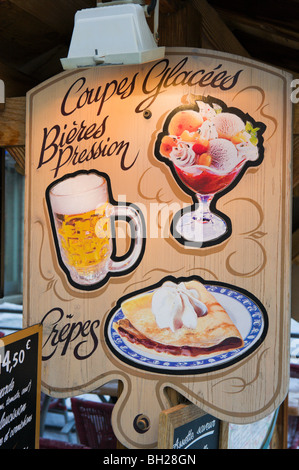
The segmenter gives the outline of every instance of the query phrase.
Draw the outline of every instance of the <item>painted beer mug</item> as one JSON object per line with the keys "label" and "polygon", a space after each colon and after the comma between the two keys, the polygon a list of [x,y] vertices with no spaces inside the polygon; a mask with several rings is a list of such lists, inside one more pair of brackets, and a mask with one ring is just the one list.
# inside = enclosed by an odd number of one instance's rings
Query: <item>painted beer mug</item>
{"label": "painted beer mug", "polygon": [[[92,286],[102,281],[107,275],[126,271],[133,267],[141,255],[143,242],[143,225],[139,214],[135,208],[131,206],[119,205],[115,206],[110,203],[107,179],[95,172],[82,173],[64,179],[53,186],[49,191],[49,205],[52,216],[53,228],[56,232],[59,251],[63,265],[67,270],[72,281],[79,285],[86,286]],[[120,260],[111,259],[113,251],[112,235],[115,231],[112,226],[112,217],[120,217],[129,219],[133,249],[124,257]]]}

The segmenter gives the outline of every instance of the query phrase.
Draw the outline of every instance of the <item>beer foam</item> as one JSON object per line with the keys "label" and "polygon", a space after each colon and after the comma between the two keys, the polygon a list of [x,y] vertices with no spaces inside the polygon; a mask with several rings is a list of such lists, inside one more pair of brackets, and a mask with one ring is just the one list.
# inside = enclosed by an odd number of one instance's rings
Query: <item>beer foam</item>
{"label": "beer foam", "polygon": [[93,173],[88,174],[80,174],[76,176],[68,178],[53,186],[50,192],[50,199],[53,213],[70,215],[75,214],[79,214],[93,210],[108,201],[108,193],[106,180],[104,178]]}

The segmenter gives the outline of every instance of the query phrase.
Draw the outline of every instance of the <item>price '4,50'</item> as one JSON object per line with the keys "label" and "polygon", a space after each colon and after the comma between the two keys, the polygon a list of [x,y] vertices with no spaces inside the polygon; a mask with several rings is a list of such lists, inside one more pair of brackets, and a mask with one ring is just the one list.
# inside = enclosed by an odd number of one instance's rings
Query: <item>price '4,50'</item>
{"label": "price '4,50'", "polygon": [[[21,349],[17,351],[12,354],[10,350],[6,350],[4,355],[2,358],[1,352],[1,348],[0,351],[0,373],[2,369],[6,369],[6,372],[9,373],[19,364],[23,363],[25,359],[25,350]],[[26,350],[30,350],[30,340],[28,340],[26,344]]]}

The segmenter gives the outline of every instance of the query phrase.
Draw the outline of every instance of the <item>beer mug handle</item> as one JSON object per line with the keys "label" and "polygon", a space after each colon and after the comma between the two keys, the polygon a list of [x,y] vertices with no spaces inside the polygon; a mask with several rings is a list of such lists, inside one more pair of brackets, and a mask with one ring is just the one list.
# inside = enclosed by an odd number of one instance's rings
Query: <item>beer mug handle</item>
{"label": "beer mug handle", "polygon": [[134,240],[132,252],[123,260],[119,261],[110,260],[109,270],[112,272],[123,271],[131,268],[135,264],[139,257],[141,253],[143,245],[143,239],[144,235],[143,230],[143,225],[139,213],[133,207],[129,206],[113,206],[109,208],[111,209],[110,215],[118,217],[125,217],[130,219],[129,223],[131,230],[131,238]]}

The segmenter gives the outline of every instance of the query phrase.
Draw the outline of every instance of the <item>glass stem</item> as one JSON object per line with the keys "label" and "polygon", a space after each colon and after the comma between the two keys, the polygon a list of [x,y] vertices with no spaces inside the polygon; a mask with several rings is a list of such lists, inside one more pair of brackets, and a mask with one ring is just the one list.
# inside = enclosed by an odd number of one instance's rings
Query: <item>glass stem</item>
{"label": "glass stem", "polygon": [[212,217],[212,215],[210,211],[210,204],[213,197],[213,195],[204,195],[196,194],[196,196],[198,200],[198,205],[197,212],[199,212],[200,216],[199,215],[200,221],[201,219],[203,223],[207,223],[211,221]]}

